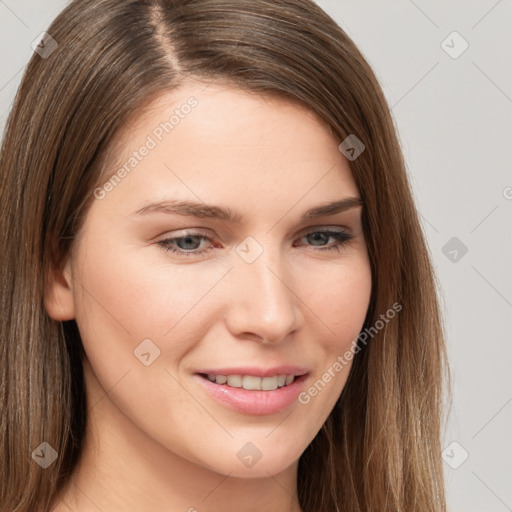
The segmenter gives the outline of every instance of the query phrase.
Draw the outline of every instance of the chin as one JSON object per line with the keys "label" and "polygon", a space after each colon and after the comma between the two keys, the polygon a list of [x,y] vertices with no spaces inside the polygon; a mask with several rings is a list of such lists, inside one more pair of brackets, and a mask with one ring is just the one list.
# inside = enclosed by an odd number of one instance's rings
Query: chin
{"label": "chin", "polygon": [[263,457],[252,466],[246,466],[242,463],[238,461],[233,464],[231,460],[227,460],[226,463],[221,465],[217,464],[215,468],[213,468],[217,473],[243,479],[266,478],[277,475],[283,472],[293,464],[297,460],[264,460]]}
{"label": "chin", "polygon": [[232,440],[234,446],[221,447],[217,444],[217,451],[212,451],[206,460],[204,452],[200,464],[210,470],[223,475],[240,478],[267,478],[281,473],[298,461],[302,452],[302,446],[284,446],[278,442],[274,443],[262,436],[258,438],[254,438],[254,442],[248,441]]}

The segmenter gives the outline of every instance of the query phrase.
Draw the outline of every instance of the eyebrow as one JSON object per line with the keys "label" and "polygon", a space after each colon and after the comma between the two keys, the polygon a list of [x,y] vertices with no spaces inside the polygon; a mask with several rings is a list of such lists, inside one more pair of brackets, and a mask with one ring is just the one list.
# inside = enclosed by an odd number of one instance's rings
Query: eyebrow
{"label": "eyebrow", "polygon": [[[176,214],[176,215],[216,219],[233,223],[239,223],[243,220],[243,216],[230,208],[207,204],[200,202],[185,200],[165,200],[148,204],[135,211],[131,215],[139,216],[153,213]],[[347,197],[335,201],[319,205],[308,210],[301,216],[300,221],[303,221],[324,216],[334,215],[363,205],[362,199],[358,197]]]}

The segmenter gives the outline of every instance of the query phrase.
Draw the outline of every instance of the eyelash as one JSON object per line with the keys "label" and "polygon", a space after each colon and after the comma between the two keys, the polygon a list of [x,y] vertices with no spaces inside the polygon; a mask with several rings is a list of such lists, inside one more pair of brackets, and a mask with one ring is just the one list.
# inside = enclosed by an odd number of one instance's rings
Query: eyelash
{"label": "eyelash", "polygon": [[[308,232],[299,238],[303,238],[309,235],[319,233],[325,234],[329,237],[339,237],[333,244],[326,246],[318,246],[318,251],[335,251],[339,252],[341,248],[347,245],[355,238],[350,234],[344,231],[320,230]],[[176,254],[187,256],[199,256],[204,254],[210,250],[211,248],[204,249],[199,251],[195,250],[186,251],[177,249],[170,244],[175,241],[190,237],[198,237],[202,239],[210,240],[210,237],[197,233],[189,232],[179,237],[169,238],[156,243],[163,248],[167,254],[167,252],[178,253]]]}

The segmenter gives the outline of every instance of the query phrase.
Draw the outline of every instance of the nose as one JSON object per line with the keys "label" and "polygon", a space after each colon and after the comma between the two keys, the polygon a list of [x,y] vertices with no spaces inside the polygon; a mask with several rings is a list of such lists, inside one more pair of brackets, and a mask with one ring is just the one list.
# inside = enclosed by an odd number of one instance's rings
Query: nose
{"label": "nose", "polygon": [[226,323],[231,333],[239,339],[250,338],[266,343],[275,343],[285,339],[302,325],[303,319],[301,311],[301,301],[294,286],[297,280],[292,277],[291,269],[287,267],[282,256],[266,247],[258,258],[252,264],[237,256],[235,260],[235,268],[230,272],[227,296],[229,301],[226,316]]}

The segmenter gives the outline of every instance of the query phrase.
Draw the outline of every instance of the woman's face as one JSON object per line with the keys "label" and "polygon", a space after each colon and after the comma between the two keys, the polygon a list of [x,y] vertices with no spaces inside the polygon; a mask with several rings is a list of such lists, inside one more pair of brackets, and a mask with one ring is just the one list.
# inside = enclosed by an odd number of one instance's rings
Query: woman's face
{"label": "woman's face", "polygon": [[155,100],[134,125],[126,128],[115,161],[107,170],[112,179],[100,183],[60,280],[56,281],[46,302],[49,313],[56,319],[76,318],[87,357],[84,364],[88,394],[109,403],[120,431],[132,433],[207,470],[239,477],[260,477],[278,473],[296,462],[330,414],[347,380],[351,363],[345,352],[352,352],[368,308],[371,289],[371,271],[361,223],[361,208],[356,206],[334,214],[305,217],[305,212],[336,201],[360,197],[347,161],[338,149],[339,142],[310,111],[293,103],[250,94],[218,84],[188,84]]}

